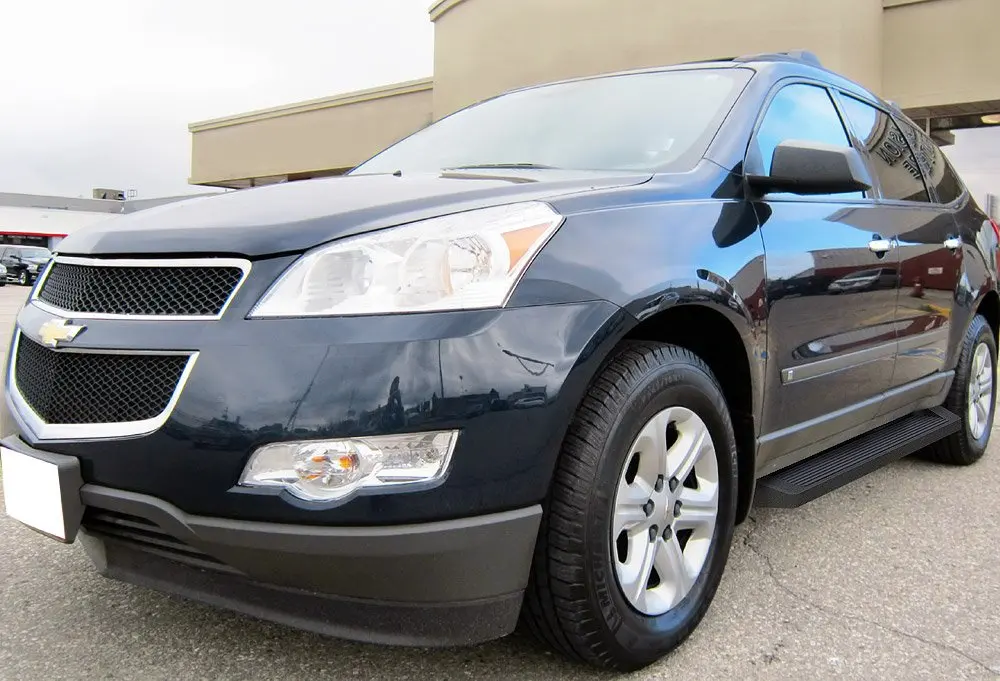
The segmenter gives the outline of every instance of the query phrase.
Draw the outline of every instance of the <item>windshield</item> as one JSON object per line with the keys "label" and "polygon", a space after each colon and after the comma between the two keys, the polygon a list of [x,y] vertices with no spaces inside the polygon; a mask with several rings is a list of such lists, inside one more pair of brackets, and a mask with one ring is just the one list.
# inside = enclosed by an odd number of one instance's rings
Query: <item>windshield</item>
{"label": "windshield", "polygon": [[410,136],[354,169],[351,173],[434,172],[444,169],[498,167],[549,167],[579,170],[684,170],[695,166],[727,113],[752,75],[750,70],[733,68],[666,71],[596,78],[539,87],[506,94],[460,111]]}
{"label": "windshield", "polygon": [[46,249],[38,247],[40,248],[19,248],[14,252],[24,258],[48,258],[52,254]]}

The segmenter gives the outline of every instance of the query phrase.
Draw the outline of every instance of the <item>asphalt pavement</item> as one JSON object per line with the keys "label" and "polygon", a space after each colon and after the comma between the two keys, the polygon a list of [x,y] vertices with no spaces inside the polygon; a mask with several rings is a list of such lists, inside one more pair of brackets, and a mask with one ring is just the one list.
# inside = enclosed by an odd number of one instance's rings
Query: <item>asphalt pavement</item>
{"label": "asphalt pavement", "polygon": [[[621,679],[723,679],[999,679],[1000,670],[1000,435],[994,432],[994,444],[979,465],[958,469],[905,459],[795,511],[757,509],[737,533],[727,573],[707,618],[685,645],[659,664]],[[422,650],[362,645],[319,637],[105,579],[95,573],[78,545],[64,546],[37,534],[0,514],[0,680],[117,679],[454,679],[554,680],[613,678],[564,661],[520,633],[494,643],[464,649]],[[6,339],[27,289],[9,285],[0,289],[0,336]]]}

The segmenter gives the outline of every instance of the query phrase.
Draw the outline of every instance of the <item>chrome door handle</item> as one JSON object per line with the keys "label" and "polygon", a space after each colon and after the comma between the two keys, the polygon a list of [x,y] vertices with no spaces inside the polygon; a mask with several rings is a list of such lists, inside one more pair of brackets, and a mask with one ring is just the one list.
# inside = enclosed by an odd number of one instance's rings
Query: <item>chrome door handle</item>
{"label": "chrome door handle", "polygon": [[954,237],[948,237],[944,242],[945,247],[952,251],[957,250],[961,246],[961,242],[960,238]]}
{"label": "chrome door handle", "polygon": [[877,254],[883,254],[889,251],[892,245],[891,241],[887,239],[874,239],[870,241],[868,246],[870,251]]}

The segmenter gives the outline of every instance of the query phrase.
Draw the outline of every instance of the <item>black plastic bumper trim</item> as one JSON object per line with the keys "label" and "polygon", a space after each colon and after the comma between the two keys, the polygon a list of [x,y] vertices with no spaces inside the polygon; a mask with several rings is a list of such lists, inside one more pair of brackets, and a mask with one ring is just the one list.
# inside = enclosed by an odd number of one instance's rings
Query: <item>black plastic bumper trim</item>
{"label": "black plastic bumper trim", "polygon": [[368,527],[335,527],[256,522],[191,515],[156,497],[87,484],[80,493],[87,508],[103,509],[148,520],[165,534],[259,582],[319,592],[335,596],[399,602],[442,603],[486,599],[522,591],[526,586],[541,514],[540,505],[494,514],[421,524]]}
{"label": "black plastic bumper trim", "polygon": [[505,636],[515,629],[523,595],[521,591],[488,599],[455,603],[398,603],[336,597],[258,583],[241,576],[197,568],[109,539],[94,538],[84,528],[79,536],[90,558],[105,576],[276,623],[328,636],[378,644],[430,647],[475,644]]}

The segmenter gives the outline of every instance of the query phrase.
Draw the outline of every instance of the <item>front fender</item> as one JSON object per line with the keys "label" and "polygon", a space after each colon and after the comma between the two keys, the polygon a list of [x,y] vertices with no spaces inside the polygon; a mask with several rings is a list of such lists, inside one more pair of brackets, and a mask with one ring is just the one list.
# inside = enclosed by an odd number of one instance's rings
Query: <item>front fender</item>
{"label": "front fender", "polygon": [[509,303],[511,307],[602,299],[623,308],[634,325],[680,305],[698,305],[708,307],[723,315],[740,334],[751,367],[754,389],[755,415],[759,413],[767,352],[766,339],[767,303],[765,293],[764,249],[756,215],[749,203],[733,200],[690,200],[658,203],[645,197],[646,203],[568,214],[565,223],[529,267]]}

